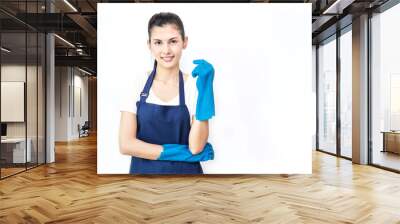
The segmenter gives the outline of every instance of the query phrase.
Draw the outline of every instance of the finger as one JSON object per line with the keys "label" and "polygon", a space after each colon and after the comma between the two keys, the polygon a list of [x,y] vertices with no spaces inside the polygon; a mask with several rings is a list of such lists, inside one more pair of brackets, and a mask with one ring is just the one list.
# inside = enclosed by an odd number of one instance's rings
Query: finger
{"label": "finger", "polygon": [[192,77],[197,77],[199,74],[198,69],[198,65],[192,72]]}

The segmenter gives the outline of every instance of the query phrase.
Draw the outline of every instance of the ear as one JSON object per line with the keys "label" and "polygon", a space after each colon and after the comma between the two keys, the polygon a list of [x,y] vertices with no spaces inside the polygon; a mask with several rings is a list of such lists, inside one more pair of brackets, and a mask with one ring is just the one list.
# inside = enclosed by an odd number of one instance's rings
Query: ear
{"label": "ear", "polygon": [[183,49],[186,49],[188,42],[188,38],[186,35],[183,45]]}
{"label": "ear", "polygon": [[149,49],[150,51],[151,49],[150,40],[147,41],[147,45]]}

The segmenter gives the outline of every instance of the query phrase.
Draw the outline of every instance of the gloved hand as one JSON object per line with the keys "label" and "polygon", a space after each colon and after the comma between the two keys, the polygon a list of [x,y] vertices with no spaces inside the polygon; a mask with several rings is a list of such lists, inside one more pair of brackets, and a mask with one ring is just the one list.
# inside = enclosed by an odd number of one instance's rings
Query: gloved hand
{"label": "gloved hand", "polygon": [[207,142],[203,149],[203,151],[198,154],[194,155],[190,152],[188,145],[172,144],[164,144],[163,146],[163,150],[157,160],[179,161],[188,162],[197,162],[202,161],[213,160],[214,156],[214,152],[211,144]]}
{"label": "gloved hand", "polygon": [[211,118],[211,117],[215,115],[215,110],[213,90],[214,70],[213,66],[205,60],[201,59],[199,60],[194,60],[193,63],[197,65],[192,72],[192,77],[197,77],[196,84],[198,91],[198,95],[196,107],[196,114],[195,116],[197,120],[207,120]]}

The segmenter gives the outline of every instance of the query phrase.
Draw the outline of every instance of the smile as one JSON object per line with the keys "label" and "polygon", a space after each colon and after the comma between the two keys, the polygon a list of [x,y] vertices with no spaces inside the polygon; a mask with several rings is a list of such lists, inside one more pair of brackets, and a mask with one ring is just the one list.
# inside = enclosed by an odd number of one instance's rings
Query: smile
{"label": "smile", "polygon": [[171,57],[162,57],[160,58],[166,62],[171,62],[174,58],[174,56],[169,56]]}

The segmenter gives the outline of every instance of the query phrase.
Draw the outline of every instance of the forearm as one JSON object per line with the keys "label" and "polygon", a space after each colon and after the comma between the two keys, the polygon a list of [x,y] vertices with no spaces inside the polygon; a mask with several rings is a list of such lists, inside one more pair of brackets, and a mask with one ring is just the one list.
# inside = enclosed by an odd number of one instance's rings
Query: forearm
{"label": "forearm", "polygon": [[120,152],[125,155],[128,155],[146,159],[156,160],[160,155],[164,148],[160,145],[147,143],[141,140],[134,138],[130,138],[132,139],[127,139],[120,142]]}
{"label": "forearm", "polygon": [[133,156],[142,158],[155,160],[159,157],[163,149],[161,145],[147,143],[136,138],[136,129],[137,125],[136,114],[128,112],[122,111],[121,115],[119,135],[119,149],[121,154]]}
{"label": "forearm", "polygon": [[209,133],[209,129],[208,120],[204,121],[200,121],[195,119],[193,119],[190,132],[189,135],[189,147],[190,151],[194,154],[197,154],[201,152],[207,142]]}

